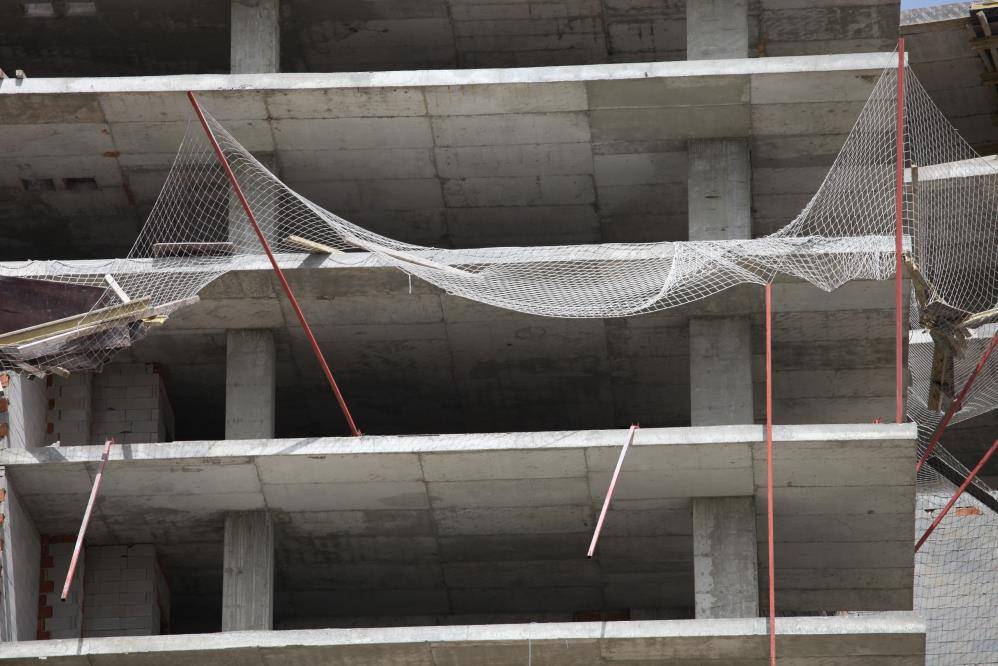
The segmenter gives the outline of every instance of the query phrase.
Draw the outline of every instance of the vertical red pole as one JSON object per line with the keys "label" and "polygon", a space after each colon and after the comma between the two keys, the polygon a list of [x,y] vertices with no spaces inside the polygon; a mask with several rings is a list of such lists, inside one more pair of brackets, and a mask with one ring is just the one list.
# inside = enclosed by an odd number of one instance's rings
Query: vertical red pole
{"label": "vertical red pole", "polygon": [[897,96],[896,181],[896,229],[895,233],[896,271],[896,423],[904,423],[903,359],[903,340],[904,328],[902,319],[903,315],[903,275],[902,264],[903,242],[903,198],[905,153],[904,148],[904,77],[905,55],[904,37],[898,37],[898,48]]}
{"label": "vertical red pole", "polygon": [[82,523],[77,538],[61,596],[62,601],[66,600],[72,583],[85,536],[102,480],[104,471],[114,439],[106,440],[100,464],[85,511]]}
{"label": "vertical red pole", "polygon": [[224,171],[247,216],[258,239],[265,252],[300,323],[311,345],[314,354],[330,386],[353,435],[358,437],[362,434],[357,427],[341,392],[333,376],[316,339],[292,290],[274,256],[268,242],[263,234],[234,174],[224,154],[209,127],[200,106],[193,93],[189,91],[187,95]]}
{"label": "vertical red pole", "polygon": [[766,423],[765,427],[767,468],[767,503],[768,547],[769,610],[769,630],[770,662],[772,666],[776,666],[775,589],[774,537],[774,505],[772,407],[772,284],[767,282],[765,289],[766,375],[765,379],[766,385]]}
{"label": "vertical red pole", "polygon": [[996,439],[988,450],[975,467],[968,475],[959,488],[915,545],[915,552],[917,553],[927,539],[929,537],[973,480],[998,448],[998,439]]}
{"label": "vertical red pole", "polygon": [[948,426],[955,413],[961,409],[970,390],[975,383],[978,376],[985,366],[989,358],[998,344],[998,332],[991,339],[975,368],[969,376],[960,392],[955,399],[951,401],[931,440],[916,465],[916,473],[920,470],[927,459],[931,456],[939,442],[943,433]]}

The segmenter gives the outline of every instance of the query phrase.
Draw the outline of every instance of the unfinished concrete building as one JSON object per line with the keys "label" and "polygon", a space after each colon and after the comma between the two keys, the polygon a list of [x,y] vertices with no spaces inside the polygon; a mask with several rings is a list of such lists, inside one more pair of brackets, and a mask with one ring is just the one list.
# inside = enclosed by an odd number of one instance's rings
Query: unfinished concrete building
{"label": "unfinished concrete building", "polygon": [[[97,372],[4,375],[5,448],[0,453],[2,576],[0,664],[220,663],[461,664],[769,663],[764,291],[747,283],[696,302],[635,317],[557,318],[525,314],[462,298],[407,275],[372,253],[300,252],[276,255],[365,435],[351,438],[282,286],[262,253],[220,276],[149,335],[119,351]],[[39,285],[51,270],[99,274],[128,251],[158,199],[193,117],[184,94],[190,90],[255,158],[302,196],[359,225],[405,242],[455,249],[750,239],[775,232],[797,216],[818,190],[883,71],[897,64],[898,3],[880,0],[438,0],[339,2],[256,0],[154,2],[11,2],[0,9],[0,122],[8,129],[0,162],[1,263],[19,276],[1,278],[0,334],[84,313],[96,296],[82,288],[69,295]],[[796,664],[927,664],[926,619],[915,611],[916,424],[895,424],[895,283],[856,279],[830,293],[783,274],[772,284],[772,381],[776,652]],[[940,67],[923,75],[917,68],[940,58],[931,17],[904,24],[913,66],[930,94],[953,83]],[[993,90],[976,81],[974,111],[953,120],[982,153],[995,143]],[[953,451],[970,468],[995,435],[994,420],[955,425]],[[585,556],[629,425],[638,424],[594,558]],[[104,475],[70,593],[60,600],[84,510],[100,469]],[[965,42],[970,12],[939,19],[965,35],[944,57],[978,58]],[[995,647],[980,644],[958,663],[987,663]],[[104,469],[104,442],[116,440]]]}

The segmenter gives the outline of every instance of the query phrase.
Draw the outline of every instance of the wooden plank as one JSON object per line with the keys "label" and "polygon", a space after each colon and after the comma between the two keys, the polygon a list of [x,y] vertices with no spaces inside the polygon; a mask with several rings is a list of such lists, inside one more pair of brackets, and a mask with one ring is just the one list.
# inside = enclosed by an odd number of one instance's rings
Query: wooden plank
{"label": "wooden plank", "polygon": [[148,310],[148,299],[142,299],[128,303],[109,307],[21,329],[0,335],[0,345],[20,345],[32,341],[50,337],[82,327],[112,321],[123,318],[140,316]]}
{"label": "wooden plank", "polygon": [[230,255],[234,254],[234,245],[230,242],[186,242],[184,243],[155,243],[152,247],[152,256],[157,257],[192,256],[209,256]]}
{"label": "wooden plank", "polygon": [[343,254],[343,252],[337,249],[319,242],[313,241],[294,235],[290,235],[284,240],[287,244],[310,253],[325,254]]}
{"label": "wooden plank", "polygon": [[[993,36],[988,17],[984,11],[977,11],[975,14],[981,26],[984,36],[989,37]],[[998,65],[998,48],[993,47],[988,50],[991,57],[990,59],[985,56],[983,50],[978,53],[983,56],[986,63],[990,60],[990,64],[986,65],[988,71],[994,71]]]}
{"label": "wooden plank", "polygon": [[105,274],[104,279],[122,303],[130,303],[132,299],[127,294],[116,280],[111,274]]}
{"label": "wooden plank", "polygon": [[971,48],[977,50],[987,50],[998,47],[998,36],[990,35],[991,36],[977,37],[969,40]]}

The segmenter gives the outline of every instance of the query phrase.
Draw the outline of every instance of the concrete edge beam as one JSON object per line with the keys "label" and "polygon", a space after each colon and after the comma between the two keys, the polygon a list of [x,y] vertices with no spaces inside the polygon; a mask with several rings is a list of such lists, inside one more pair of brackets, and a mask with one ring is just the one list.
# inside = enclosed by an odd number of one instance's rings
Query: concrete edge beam
{"label": "concrete edge beam", "polygon": [[417,87],[596,81],[613,80],[849,71],[880,71],[896,65],[896,55],[887,52],[871,53],[639,63],[557,66],[525,68],[467,69],[338,73],[221,74],[154,76],[9,79],[0,83],[0,94],[84,94],[187,91],[294,90],[341,88]]}
{"label": "concrete edge beam", "polygon": [[[622,446],[627,430],[621,429],[519,433],[496,433],[468,434],[300,438],[286,439],[203,441],[124,445],[113,447],[110,460],[124,462],[262,456],[351,455],[356,454],[464,452],[496,450],[529,450],[607,447]],[[916,423],[900,424],[846,424],[773,426],[774,442],[838,441],[914,441],[918,435]],[[764,427],[759,425],[719,426],[639,429],[632,446],[707,445],[725,443],[755,444],[764,440]],[[103,446],[74,446],[68,447],[0,451],[0,465],[65,464],[100,461]]]}
{"label": "concrete edge beam", "polygon": [[[137,653],[153,654],[202,652],[205,656],[231,650],[262,648],[327,647],[368,645],[475,644],[554,641],[661,640],[691,638],[741,637],[754,638],[767,636],[766,618],[732,619],[642,621],[385,628],[223,632],[225,633],[134,637],[70,639],[0,646],[0,663],[7,660],[80,657]],[[776,631],[780,637],[870,637],[883,636],[896,637],[925,635],[925,623],[912,612],[888,612],[853,616],[777,618]]]}

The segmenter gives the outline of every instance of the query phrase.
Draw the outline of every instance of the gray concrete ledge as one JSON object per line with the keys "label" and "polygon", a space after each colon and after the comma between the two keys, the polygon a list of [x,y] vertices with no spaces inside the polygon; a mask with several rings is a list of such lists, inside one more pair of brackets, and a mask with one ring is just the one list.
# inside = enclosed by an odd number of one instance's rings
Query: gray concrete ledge
{"label": "gray concrete ledge", "polygon": [[339,73],[291,73],[232,75],[191,75],[134,77],[30,78],[19,81],[10,79],[0,82],[0,94],[130,93],[135,92],[259,90],[305,90],[309,89],[452,86],[522,83],[537,83],[766,74],[880,70],[896,65],[893,53],[868,53],[621,64],[558,66],[523,68],[469,69]]}
{"label": "gray concrete ledge", "polygon": [[[697,658],[699,663],[736,659],[764,659],[768,646],[766,619],[562,623],[362,629],[338,629],[234,632],[207,634],[65,640],[0,645],[0,664],[28,664],[50,659],[64,665],[145,664],[257,664],[324,663],[351,664],[518,663],[517,654],[525,661],[528,648],[537,664],[595,664],[637,660]],[[777,620],[778,653],[795,659],[796,664],[825,664],[829,657],[843,659],[834,663],[860,664],[864,658],[896,657],[892,664],[924,664],[925,624],[912,613],[902,612],[839,617],[781,618]]]}
{"label": "gray concrete ledge", "polygon": [[[621,446],[626,438],[627,430],[609,430],[555,431],[549,432],[299,438],[283,439],[196,441],[148,444],[117,445],[112,450],[109,460],[118,461],[172,460],[242,457],[344,455],[360,454],[469,452],[473,451],[546,450]],[[918,430],[914,423],[901,424],[848,424],[773,426],[773,439],[778,442],[838,442],[915,440]],[[750,444],[764,441],[764,427],[754,425],[638,429],[633,443],[633,447],[679,445]],[[0,451],[0,465],[16,466],[21,465],[100,462],[103,445],[89,446],[47,447],[22,450],[7,449]]]}

